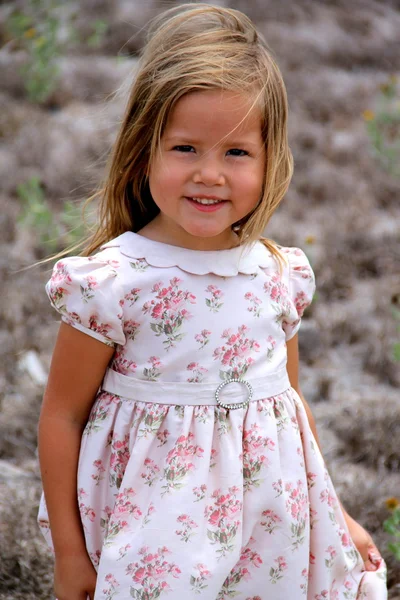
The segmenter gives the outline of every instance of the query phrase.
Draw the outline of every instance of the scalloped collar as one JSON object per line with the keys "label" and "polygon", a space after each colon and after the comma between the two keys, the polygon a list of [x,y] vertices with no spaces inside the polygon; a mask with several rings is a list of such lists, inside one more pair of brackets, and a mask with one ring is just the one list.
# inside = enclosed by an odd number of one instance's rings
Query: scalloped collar
{"label": "scalloped collar", "polygon": [[121,254],[130,258],[145,259],[148,264],[155,267],[166,268],[175,266],[186,272],[198,275],[213,274],[224,277],[236,275],[240,273],[251,275],[258,271],[259,267],[265,268],[271,264],[271,254],[261,241],[257,241],[250,245],[243,245],[225,250],[206,251],[189,249],[151,240],[133,232],[128,231],[101,246],[101,248],[119,247]]}

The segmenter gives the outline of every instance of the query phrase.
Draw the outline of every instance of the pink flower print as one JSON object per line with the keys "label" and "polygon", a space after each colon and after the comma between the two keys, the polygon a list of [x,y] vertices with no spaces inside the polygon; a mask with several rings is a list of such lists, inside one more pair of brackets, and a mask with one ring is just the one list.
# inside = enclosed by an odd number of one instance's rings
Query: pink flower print
{"label": "pink flower print", "polygon": [[247,292],[244,297],[248,302],[249,300],[250,306],[246,309],[251,313],[252,313],[254,317],[260,317],[260,316],[262,312],[262,308],[261,307],[262,303],[261,299],[251,292]]}
{"label": "pink flower print", "polygon": [[325,551],[325,552],[328,556],[325,560],[325,566],[329,569],[331,569],[333,565],[334,561],[334,560],[337,555],[336,548],[335,550],[334,546],[330,545]]}
{"label": "pink flower print", "polygon": [[132,288],[128,293],[124,295],[122,302],[123,306],[125,303],[128,304],[130,308],[131,307],[136,303],[139,298],[139,292],[142,290],[139,288]]}
{"label": "pink flower print", "polygon": [[146,458],[144,462],[144,466],[145,470],[141,473],[141,477],[146,485],[152,486],[159,478],[160,468],[156,465],[154,461],[148,458]]}
{"label": "pink flower print", "polygon": [[131,545],[130,544],[126,544],[125,546],[120,547],[118,551],[119,557],[117,560],[120,560],[124,558],[128,552],[128,551],[131,547]]}
{"label": "pink flower print", "polygon": [[192,362],[187,365],[187,370],[192,371],[193,375],[186,380],[191,383],[196,383],[201,382],[204,378],[204,376],[208,371],[209,370],[199,365],[200,364],[196,362]]}
{"label": "pink flower print", "polygon": [[308,594],[307,593],[308,587],[308,577],[309,573],[307,568],[304,568],[301,573],[301,577],[302,576],[304,580],[303,583],[300,584],[301,593],[304,595]]}
{"label": "pink flower print", "polygon": [[[237,588],[242,580],[246,581],[250,580],[252,576],[251,573],[253,567],[259,568],[263,562],[259,554],[248,546],[241,549],[241,555],[239,560],[224,581],[222,588],[217,597],[217,600],[223,600],[227,597],[232,597],[239,594]],[[254,538],[250,538],[249,544],[254,543]]]}
{"label": "pink flower print", "polygon": [[276,341],[270,334],[266,340],[268,345],[267,348],[266,361],[271,362],[273,358],[276,344]]}
{"label": "pink flower print", "polygon": [[126,320],[124,323],[124,332],[128,340],[134,340],[138,333],[140,328],[140,323],[133,320]]}
{"label": "pink flower print", "polygon": [[150,553],[148,547],[144,547],[139,550],[140,561],[128,564],[126,570],[126,574],[131,576],[133,584],[130,589],[130,595],[138,600],[154,600],[160,597],[164,592],[168,592],[171,589],[168,580],[171,576],[174,578],[179,578],[181,571],[176,564],[168,561],[166,557],[170,552],[166,547],[158,548],[157,552]]}
{"label": "pink flower print", "polygon": [[348,533],[347,532],[343,532],[341,535],[341,543],[343,547],[348,547],[352,545],[352,542],[350,537]]}
{"label": "pink flower print", "polygon": [[93,331],[105,337],[109,335],[111,329],[112,329],[111,325],[104,323],[99,323],[97,314],[92,314],[89,318],[89,328]]}
{"label": "pink flower print", "polygon": [[277,492],[277,496],[275,497],[279,497],[283,492],[283,488],[282,479],[280,479],[275,482],[273,482],[272,486],[275,491]]}
{"label": "pink flower print", "polygon": [[195,502],[203,500],[205,497],[206,492],[207,490],[207,486],[204,484],[203,484],[199,487],[197,487],[193,488],[193,492],[195,496]]}
{"label": "pink flower print", "polygon": [[271,534],[280,526],[278,525],[282,520],[273,510],[267,509],[262,512],[263,520],[259,524],[264,528],[267,533]]}
{"label": "pink flower print", "polygon": [[289,296],[289,291],[286,285],[282,282],[280,273],[276,272],[272,274],[272,275],[269,281],[264,284],[264,291],[272,301],[272,306],[277,314],[276,319],[278,323],[284,321],[290,316],[291,308],[291,302]]}
{"label": "pink flower print", "polygon": [[96,486],[99,485],[100,481],[104,479],[105,468],[103,465],[102,460],[98,459],[93,462],[93,466],[97,469],[97,473],[91,475],[92,479],[96,480]]}
{"label": "pink flower print", "polygon": [[133,499],[136,494],[133,488],[124,488],[117,496],[114,510],[108,522],[107,534],[104,542],[105,546],[111,545],[116,537],[121,531],[125,531],[129,526],[129,517],[137,520],[142,516],[142,512],[138,506],[133,500]]}
{"label": "pink flower print", "polygon": [[162,430],[164,431],[159,430],[156,435],[156,436],[160,443],[159,442],[158,447],[160,447],[164,445],[167,441],[168,437],[169,437],[170,433],[167,429]]}
{"label": "pink flower print", "polygon": [[316,479],[317,478],[316,474],[311,472],[307,472],[307,481],[308,489],[310,489],[315,485]]}
{"label": "pink flower print", "polygon": [[208,343],[211,332],[205,329],[203,329],[200,334],[196,334],[195,336],[195,340],[200,344],[200,349],[204,348]]}
{"label": "pink flower print", "polygon": [[253,352],[258,352],[260,349],[260,345],[257,341],[246,336],[249,330],[244,324],[238,328],[238,331],[234,335],[230,329],[224,330],[221,337],[226,340],[225,345],[215,349],[213,354],[214,360],[220,360],[223,366],[231,367],[226,371],[220,370],[220,378],[224,380],[231,378],[239,378],[245,375],[250,365],[254,362],[254,358],[249,355]]}
{"label": "pink flower print", "polygon": [[197,533],[192,530],[198,527],[198,524],[193,520],[186,514],[181,514],[177,519],[178,523],[181,525],[181,529],[175,531],[176,535],[182,540],[180,541],[189,542],[190,538]]}
{"label": "pink flower print", "polygon": [[269,573],[269,579],[272,584],[276,584],[283,576],[284,571],[287,570],[287,564],[284,556],[279,556],[273,561],[278,565],[276,566],[271,566]]}
{"label": "pink flower print", "polygon": [[124,349],[122,348],[114,353],[113,359],[111,364],[111,368],[121,374],[126,375],[135,373],[137,368],[137,364],[132,360],[125,358]]}
{"label": "pink flower print", "polygon": [[210,462],[210,466],[209,468],[210,470],[215,467],[217,463],[216,460],[217,454],[217,450],[214,448],[211,449]]}
{"label": "pink flower print", "polygon": [[134,261],[129,263],[131,267],[131,268],[138,272],[144,272],[149,266],[145,259],[138,259]]}
{"label": "pink flower print", "polygon": [[353,562],[353,565],[356,566],[359,560],[359,554],[355,547],[351,537],[348,532],[343,529],[339,527],[338,532],[340,543],[342,547],[349,562]]}
{"label": "pink flower print", "polygon": [[218,312],[223,305],[223,301],[222,303],[221,300],[224,294],[221,289],[214,285],[210,284],[205,291],[210,294],[210,298],[205,298],[205,302],[211,311],[215,313]]}
{"label": "pink flower print", "polygon": [[69,273],[68,268],[64,262],[61,260],[56,263],[55,268],[52,275],[51,282],[53,284],[57,284],[61,283],[66,285],[70,285],[72,283],[72,279]]}
{"label": "pink flower print", "polygon": [[312,529],[314,528],[317,521],[316,517],[318,513],[317,512],[316,510],[310,507],[309,517],[310,521],[310,529]]}
{"label": "pink flower print", "polygon": [[160,404],[152,404],[148,403],[146,407],[141,416],[142,417],[139,424],[138,433],[138,439],[147,438],[150,434],[150,436],[157,435],[158,432],[165,418],[165,416],[168,411],[168,406]]}
{"label": "pink flower print", "polygon": [[302,290],[301,292],[297,293],[297,294],[294,300],[296,311],[299,317],[302,317],[305,309],[309,306],[310,301],[306,295]]}
{"label": "pink flower print", "polygon": [[325,589],[326,590],[322,590],[319,594],[317,594],[314,596],[315,600],[325,600],[329,598],[329,591]]}
{"label": "pink flower print", "polygon": [[82,301],[86,303],[91,299],[94,297],[93,291],[97,286],[98,288],[98,282],[94,276],[93,275],[89,275],[85,278],[86,284],[87,285],[80,285],[81,297]]}
{"label": "pink flower print", "polygon": [[195,575],[191,575],[190,580],[190,584],[192,589],[196,594],[200,594],[200,593],[209,586],[204,582],[210,577],[211,573],[202,563],[199,563],[194,567],[195,571]]}
{"label": "pink flower print", "polygon": [[292,538],[293,540],[292,545],[293,549],[298,548],[305,541],[305,534],[309,513],[309,507],[308,496],[303,489],[303,483],[299,480],[296,486],[292,482],[287,482],[285,486],[286,505],[286,509],[292,520],[291,527]]}
{"label": "pink flower print", "polygon": [[120,488],[127,464],[130,457],[129,444],[129,434],[126,434],[122,440],[115,435],[113,436],[111,445],[112,447],[112,451],[110,459],[110,468],[109,475],[110,485],[114,486],[118,489]]}
{"label": "pink flower print", "polygon": [[332,508],[335,508],[337,504],[335,496],[333,496],[330,492],[328,488],[326,488],[320,493],[319,498],[322,502],[327,502],[328,506]]}
{"label": "pink flower print", "polygon": [[249,430],[243,430],[243,456],[242,454],[243,466],[244,489],[246,493],[251,490],[253,486],[258,487],[261,481],[258,477],[263,466],[267,466],[270,462],[266,455],[266,451],[273,451],[275,447],[275,443],[269,438],[259,434],[259,426],[254,423]]}
{"label": "pink flower print", "polygon": [[100,527],[104,533],[105,537],[107,536],[108,524],[111,517],[112,512],[111,508],[107,505],[106,505],[102,512],[104,512],[105,516],[100,518]]}
{"label": "pink flower print", "polygon": [[289,421],[289,418],[286,406],[282,399],[282,396],[277,396],[273,398],[272,405],[273,412],[276,420],[276,425],[278,433],[286,429],[286,427]]}
{"label": "pink flower print", "polygon": [[94,404],[84,431],[82,435],[89,435],[100,430],[110,414],[110,406],[113,404],[119,405],[121,403],[121,399],[119,396],[103,391],[97,396],[96,404]]}
{"label": "pink flower print", "polygon": [[81,519],[83,526],[83,527],[86,531],[86,525],[85,523],[88,519],[92,524],[95,520],[96,516],[96,514],[93,508],[88,505],[86,505],[82,500],[81,501],[82,495],[80,499],[78,494],[78,496],[79,504],[79,508]]}
{"label": "pink flower print", "polygon": [[153,332],[158,336],[164,336],[167,338],[163,342],[166,350],[176,346],[176,342],[181,341],[184,335],[181,329],[184,322],[192,316],[190,312],[186,309],[185,305],[196,303],[196,298],[190,291],[179,289],[179,285],[182,281],[176,277],[171,279],[169,287],[163,287],[162,282],[156,283],[152,288],[151,292],[156,295],[154,299],[145,303],[142,308],[144,314],[150,314],[153,321],[150,325]]}
{"label": "pink flower print", "polygon": [[97,567],[99,564],[101,555],[101,551],[99,550],[97,550],[94,552],[89,553],[89,556],[94,566]]}
{"label": "pink flower print", "polygon": [[242,503],[235,497],[238,491],[236,487],[230,487],[227,493],[223,494],[219,489],[214,491],[211,497],[213,503],[205,507],[205,517],[211,528],[207,530],[207,535],[212,544],[218,545],[217,554],[219,559],[225,556],[228,552],[232,552],[235,547],[234,541],[241,523],[241,519]]}
{"label": "pink flower print", "polygon": [[143,527],[149,523],[150,523],[151,519],[151,515],[155,512],[155,508],[153,504],[154,503],[150,503],[146,514],[144,517],[142,527]]}
{"label": "pink flower print", "polygon": [[106,574],[105,580],[108,585],[108,587],[104,588],[102,591],[105,596],[105,600],[112,600],[115,596],[115,595],[119,594],[118,588],[121,586],[112,574],[108,574],[107,576]]}
{"label": "pink flower print", "polygon": [[184,481],[188,473],[194,471],[196,465],[192,461],[196,458],[202,458],[204,451],[199,445],[192,444],[194,434],[189,432],[187,436],[181,435],[177,440],[173,449],[170,450],[166,457],[167,466],[164,470],[163,478],[166,482],[162,487],[163,490],[162,495],[169,493],[173,490],[178,490],[184,487]]}
{"label": "pink flower print", "polygon": [[162,374],[160,369],[163,365],[159,357],[151,356],[147,362],[150,366],[143,369],[143,373],[146,380],[151,381],[157,381],[157,378]]}

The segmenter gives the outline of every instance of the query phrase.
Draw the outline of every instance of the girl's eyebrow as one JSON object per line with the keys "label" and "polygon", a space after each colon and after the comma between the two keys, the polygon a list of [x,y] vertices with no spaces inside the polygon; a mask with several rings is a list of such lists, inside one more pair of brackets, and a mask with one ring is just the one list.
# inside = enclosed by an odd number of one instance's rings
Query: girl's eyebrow
{"label": "girl's eyebrow", "polygon": [[[198,145],[204,143],[204,139],[203,141],[193,138],[187,136],[187,134],[177,135],[176,134],[167,136],[164,139],[165,142],[171,142],[178,141],[182,145],[186,144],[189,145]],[[250,139],[242,138],[243,139],[225,140],[222,141],[222,145],[226,147],[231,147],[231,148],[243,146],[250,146],[256,148],[260,148],[260,144],[256,142],[251,141]]]}

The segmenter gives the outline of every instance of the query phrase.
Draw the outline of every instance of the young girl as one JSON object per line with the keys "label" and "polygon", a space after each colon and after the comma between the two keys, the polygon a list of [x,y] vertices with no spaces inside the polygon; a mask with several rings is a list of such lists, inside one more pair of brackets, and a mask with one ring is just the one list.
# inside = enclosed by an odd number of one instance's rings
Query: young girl
{"label": "young girl", "polygon": [[220,600],[236,597],[242,600],[386,598],[385,565],[367,532],[347,515],[339,503],[320,453],[311,412],[299,389],[297,334],[304,309],[312,302],[315,278],[305,254],[297,248],[281,247],[260,236],[287,189],[292,173],[292,160],[287,140],[287,100],[281,75],[263,39],[243,13],[204,4],[190,4],[168,10],[153,24],[114,151],[102,197],[100,225],[83,256],[60,259],[46,288],[52,304],[62,317],[39,426],[39,446],[45,498],[40,506],[40,526],[55,552],[55,590],[59,600],[154,599],[158,598]]}

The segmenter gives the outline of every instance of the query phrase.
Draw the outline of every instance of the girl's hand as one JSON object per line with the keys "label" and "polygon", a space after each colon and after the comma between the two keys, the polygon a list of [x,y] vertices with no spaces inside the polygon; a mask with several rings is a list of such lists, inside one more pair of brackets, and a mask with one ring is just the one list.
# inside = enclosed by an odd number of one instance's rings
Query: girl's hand
{"label": "girl's hand", "polygon": [[78,554],[74,555],[56,558],[54,576],[54,590],[57,600],[86,600],[88,599],[93,600],[95,591],[97,574],[90,559],[87,554]]}
{"label": "girl's hand", "polygon": [[350,535],[364,562],[365,571],[374,571],[378,568],[382,557],[379,551],[375,545],[370,535],[358,522],[353,519],[346,513],[344,513],[349,530]]}

